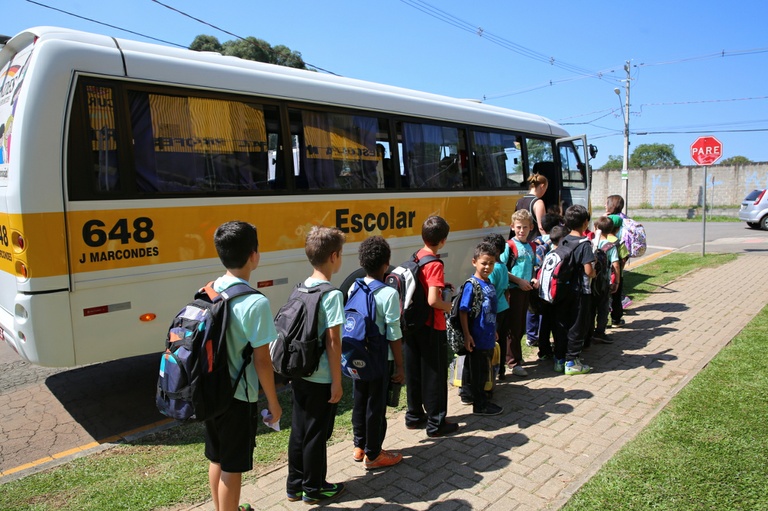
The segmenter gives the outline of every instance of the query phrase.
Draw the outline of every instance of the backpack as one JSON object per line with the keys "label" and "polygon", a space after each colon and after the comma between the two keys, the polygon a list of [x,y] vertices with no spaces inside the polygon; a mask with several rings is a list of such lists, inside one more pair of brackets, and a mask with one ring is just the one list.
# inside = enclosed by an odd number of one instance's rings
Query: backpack
{"label": "backpack", "polygon": [[412,258],[393,269],[385,278],[385,284],[397,290],[399,295],[401,308],[401,329],[405,332],[412,329],[424,326],[432,313],[432,309],[427,300],[427,291],[422,284],[419,278],[419,273],[422,267],[431,262],[438,261],[443,264],[442,260],[433,255],[428,255],[418,259],[415,252]]}
{"label": "backpack", "polygon": [[474,319],[480,314],[482,307],[484,298],[482,289],[479,283],[473,278],[468,278],[461,286],[457,294],[452,301],[451,311],[446,315],[446,332],[449,346],[456,354],[461,355],[466,354],[465,341],[460,319],[460,302],[466,285],[473,285],[471,306],[469,314],[469,320]]}
{"label": "backpack", "polygon": [[556,249],[547,253],[538,274],[539,286],[539,295],[541,299],[549,303],[556,303],[561,302],[573,294],[572,278],[574,273],[575,265],[573,258],[573,254],[577,246],[584,242],[590,243],[588,239],[582,238],[578,244],[572,245],[559,244]]}
{"label": "backpack", "polygon": [[[519,256],[517,245],[514,239],[510,239],[506,242],[510,249],[510,253],[506,263],[507,270],[509,273],[516,262]],[[533,252],[534,266],[536,265],[536,249],[537,245],[535,241],[526,242],[531,248]]]}
{"label": "backpack", "polygon": [[342,347],[341,362],[342,374],[353,379],[369,381],[384,377],[388,372],[388,343],[385,335],[381,333],[376,323],[376,305],[374,292],[385,285],[375,280],[368,284],[362,279],[357,279],[345,307],[345,320],[341,334]]}
{"label": "backpack", "polygon": [[610,279],[611,265],[607,254],[610,249],[614,248],[614,244],[608,241],[595,251],[595,267],[596,277],[592,281],[591,285],[593,294],[598,297],[603,297],[610,294]]}
{"label": "backpack", "polygon": [[219,293],[214,290],[211,282],[197,291],[192,302],[185,306],[174,318],[168,331],[165,343],[166,350],[161,356],[156,395],[156,405],[162,414],[177,420],[205,421],[217,417],[225,412],[233,399],[235,391],[254,350],[248,344],[243,351],[243,364],[234,383],[231,379],[227,357],[226,334],[229,311],[228,303],[231,299],[248,294],[260,293],[245,283],[236,284]]}
{"label": "backpack", "polygon": [[287,302],[278,311],[274,319],[274,323],[278,334],[278,338],[270,343],[270,354],[274,371],[284,378],[290,379],[309,376],[317,370],[324,348],[325,334],[318,335],[318,317],[322,298],[325,293],[337,289],[329,283],[323,283],[308,288],[299,282],[292,292]]}
{"label": "backpack", "polygon": [[628,217],[622,220],[623,229],[622,240],[628,251],[630,257],[640,257],[645,254],[647,247],[645,230],[643,225]]}

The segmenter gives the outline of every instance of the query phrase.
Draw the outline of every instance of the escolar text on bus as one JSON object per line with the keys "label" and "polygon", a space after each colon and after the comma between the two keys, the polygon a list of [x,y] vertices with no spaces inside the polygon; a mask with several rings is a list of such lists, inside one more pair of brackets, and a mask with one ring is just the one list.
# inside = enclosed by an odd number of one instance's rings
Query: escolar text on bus
{"label": "escolar text on bus", "polygon": [[377,213],[370,212],[364,214],[358,213],[350,214],[349,209],[336,209],[336,227],[346,233],[372,232],[377,230],[382,231],[388,230],[412,228],[414,219],[416,215],[416,211],[396,211],[394,205],[388,209],[390,210]]}

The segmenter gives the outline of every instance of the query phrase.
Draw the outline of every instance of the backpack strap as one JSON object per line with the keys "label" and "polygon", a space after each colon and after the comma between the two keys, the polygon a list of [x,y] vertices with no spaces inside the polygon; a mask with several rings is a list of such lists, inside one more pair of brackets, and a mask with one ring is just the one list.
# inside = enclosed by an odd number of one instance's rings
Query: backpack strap
{"label": "backpack strap", "polygon": [[[318,305],[312,319],[311,332],[317,332],[319,319],[319,313],[321,305],[322,296],[328,292],[336,290],[338,289],[329,282],[322,282],[316,285],[309,287],[305,286],[301,281],[294,289],[294,292],[309,294],[320,292],[320,296],[318,300]],[[321,341],[320,345],[321,351],[325,350],[325,343]],[[320,337],[324,339],[324,336]]]}

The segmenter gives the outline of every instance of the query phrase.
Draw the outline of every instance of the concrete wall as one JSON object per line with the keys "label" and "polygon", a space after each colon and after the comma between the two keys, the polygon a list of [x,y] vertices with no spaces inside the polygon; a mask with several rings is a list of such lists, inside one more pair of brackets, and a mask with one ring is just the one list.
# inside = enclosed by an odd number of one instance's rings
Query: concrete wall
{"label": "concrete wall", "polygon": [[[703,205],[703,189],[704,167],[696,166],[643,169],[629,169],[627,204],[630,210],[645,208],[685,208]],[[715,165],[708,167],[707,186],[707,207],[726,207],[739,205],[748,192],[754,189],[768,188],[768,162],[737,166]],[[613,194],[624,195],[624,187],[620,170],[593,170],[593,176],[591,198],[593,208],[602,209],[606,197]]]}

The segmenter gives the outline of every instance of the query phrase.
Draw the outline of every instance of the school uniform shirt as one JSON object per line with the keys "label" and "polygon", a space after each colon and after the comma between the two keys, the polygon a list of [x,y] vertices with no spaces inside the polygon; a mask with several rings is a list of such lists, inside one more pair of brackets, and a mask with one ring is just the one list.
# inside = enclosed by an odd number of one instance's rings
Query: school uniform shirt
{"label": "school uniform shirt", "polygon": [[[227,355],[230,375],[233,383],[237,377],[243,362],[242,354],[248,343],[254,349],[268,344],[277,338],[277,332],[274,326],[269,302],[267,298],[260,294],[251,294],[234,298],[229,302],[231,312],[227,329]],[[259,387],[258,376],[253,362],[247,364],[243,377],[238,384],[234,397],[239,400],[249,402],[257,402]],[[235,284],[243,283],[248,284],[245,280],[233,276],[225,275],[216,279],[213,285],[214,290],[219,293]]]}
{"label": "school uniform shirt", "polygon": [[[497,308],[496,297],[496,292],[492,284],[474,276],[471,278],[480,285],[483,295],[483,301],[480,313],[476,318],[468,318],[469,322],[469,330],[474,340],[476,349],[485,350],[494,349],[496,340],[496,312]],[[473,295],[474,285],[465,285],[463,291],[459,306],[460,311],[470,312],[474,299]]]}
{"label": "school uniform shirt", "polygon": [[509,279],[506,264],[499,261],[497,261],[494,266],[493,270],[489,276],[489,280],[495,289],[496,293],[497,305],[496,312],[497,314],[509,309],[509,304],[506,298],[506,293],[505,293],[509,286]]}
{"label": "school uniform shirt", "polygon": [[[343,324],[344,320],[343,295],[340,290],[334,290],[325,293],[321,301],[318,316],[318,335],[322,335],[324,331],[335,326]],[[327,352],[324,348],[323,350],[317,370],[309,376],[302,378],[305,380],[316,383],[331,384],[332,382]],[[304,281],[304,285],[309,288],[328,282],[310,277]]]}
{"label": "school uniform shirt", "polygon": [[587,276],[584,270],[584,265],[592,263],[595,259],[594,253],[592,249],[592,245],[589,241],[581,242],[585,237],[574,236],[569,234],[562,239],[561,243],[566,246],[575,245],[573,255],[573,259],[575,267],[573,275],[574,287],[574,291],[583,294],[591,294],[591,286],[590,277]]}
{"label": "school uniform shirt", "polygon": [[[400,323],[400,314],[399,293],[393,288],[385,285],[374,292],[374,297],[376,309],[376,324],[380,333],[384,334],[389,342],[393,342],[402,339],[402,333]],[[388,349],[388,361],[394,360],[391,347],[391,344]],[[366,276],[363,281],[368,285],[375,280]],[[356,284],[351,287],[356,287]]]}
{"label": "school uniform shirt", "polygon": [[[429,287],[435,287],[440,288],[441,293],[445,286],[444,273],[444,264],[435,261],[424,265],[419,273],[419,278],[427,294]],[[446,331],[446,322],[444,310],[432,308],[433,315],[431,323],[428,322],[433,329],[439,331]],[[422,248],[417,253],[417,258],[420,259],[428,255],[436,255],[427,249]]]}
{"label": "school uniform shirt", "polygon": [[[521,242],[514,237],[513,240],[517,247],[518,255],[517,259],[509,272],[514,276],[526,281],[530,281],[533,275],[533,270],[535,262],[535,255],[532,248],[528,242]],[[517,284],[511,282],[508,287],[511,289],[518,288]]]}

